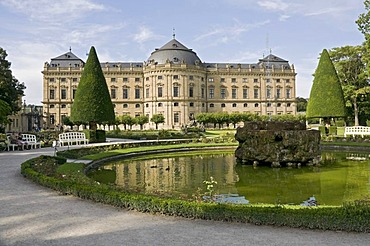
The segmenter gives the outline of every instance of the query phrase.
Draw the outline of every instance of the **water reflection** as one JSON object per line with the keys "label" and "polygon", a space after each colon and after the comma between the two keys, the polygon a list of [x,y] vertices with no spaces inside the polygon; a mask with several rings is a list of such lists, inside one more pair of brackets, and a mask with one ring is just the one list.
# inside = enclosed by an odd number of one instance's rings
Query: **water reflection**
{"label": "water reflection", "polygon": [[346,201],[351,201],[364,198],[370,195],[370,163],[367,156],[366,160],[357,161],[347,157],[352,155],[344,153],[324,152],[322,156],[323,160],[321,167],[284,168],[274,169],[267,167],[259,167],[235,165],[235,159],[233,153],[220,155],[213,155],[178,157],[136,161],[117,161],[102,167],[90,175],[99,182],[114,183],[120,187],[147,193],[176,194],[174,195],[185,194],[189,197],[197,192],[198,188],[202,188],[202,192],[206,191],[203,182],[212,176],[218,183],[214,191],[219,194],[236,193],[246,198],[252,203],[265,203],[298,204],[314,195],[317,200],[318,204],[339,205]]}

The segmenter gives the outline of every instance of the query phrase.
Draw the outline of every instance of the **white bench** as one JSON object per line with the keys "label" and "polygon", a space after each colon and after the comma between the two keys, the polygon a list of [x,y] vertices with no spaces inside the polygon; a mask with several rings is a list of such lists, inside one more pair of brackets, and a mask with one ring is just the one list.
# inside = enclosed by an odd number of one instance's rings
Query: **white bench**
{"label": "white bench", "polygon": [[366,135],[370,135],[370,127],[364,126],[354,126],[350,127],[345,127],[344,137],[351,136],[355,137],[355,135],[359,135],[363,138]]}
{"label": "white bench", "polygon": [[22,141],[26,142],[26,144],[30,146],[30,147],[35,149],[37,148],[41,148],[41,143],[39,142],[37,142],[36,135],[30,134],[21,134]]}
{"label": "white bench", "polygon": [[71,145],[74,143],[77,145],[84,144],[88,144],[89,140],[86,138],[85,133],[81,132],[67,132],[59,134],[59,140],[60,146],[64,146],[64,144]]}

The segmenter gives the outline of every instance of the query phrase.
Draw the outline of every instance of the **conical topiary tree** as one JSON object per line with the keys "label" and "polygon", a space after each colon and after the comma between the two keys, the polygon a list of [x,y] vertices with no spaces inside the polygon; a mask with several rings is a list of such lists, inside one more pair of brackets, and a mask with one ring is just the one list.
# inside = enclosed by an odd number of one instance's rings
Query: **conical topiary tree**
{"label": "conical topiary tree", "polygon": [[322,118],[326,119],[343,117],[346,116],[345,102],[342,89],[337,73],[326,49],[324,49],[321,54],[320,60],[315,72],[314,79],[310,94],[309,100],[307,105],[306,118]]}
{"label": "conical topiary tree", "polygon": [[92,46],[90,50],[88,58],[84,67],[71,110],[71,121],[75,123],[89,124],[91,130],[96,130],[98,124],[112,123],[115,121],[115,117],[113,105],[111,101],[109,91],[102,71],[101,66],[94,47]]}

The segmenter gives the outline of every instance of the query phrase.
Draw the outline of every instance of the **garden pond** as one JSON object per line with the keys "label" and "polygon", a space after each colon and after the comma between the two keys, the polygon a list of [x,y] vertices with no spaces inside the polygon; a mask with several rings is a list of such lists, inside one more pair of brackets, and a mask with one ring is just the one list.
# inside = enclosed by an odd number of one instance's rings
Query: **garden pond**
{"label": "garden pond", "polygon": [[218,183],[214,185],[214,194],[237,194],[246,198],[250,203],[287,204],[300,204],[314,195],[319,205],[341,205],[346,202],[369,199],[370,195],[370,165],[369,154],[361,153],[323,152],[320,166],[307,166],[288,168],[255,167],[248,165],[236,165],[236,161],[232,150],[217,150],[204,152],[176,153],[168,154],[167,157],[151,155],[119,160],[108,163],[87,174],[97,182],[113,184],[126,190],[150,194],[154,194],[187,198],[196,198],[207,192],[205,181],[209,181],[211,177]]}

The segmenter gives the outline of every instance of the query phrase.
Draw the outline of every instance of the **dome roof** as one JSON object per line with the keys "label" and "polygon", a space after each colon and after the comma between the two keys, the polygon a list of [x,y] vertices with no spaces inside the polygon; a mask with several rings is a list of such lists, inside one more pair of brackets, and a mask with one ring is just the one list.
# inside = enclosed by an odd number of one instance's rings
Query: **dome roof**
{"label": "dome roof", "polygon": [[160,48],[151,53],[151,55],[148,59],[148,63],[163,64],[170,62],[174,64],[180,64],[185,63],[190,65],[201,64],[201,60],[200,59],[195,52],[190,49],[189,49],[182,44],[174,38],[173,39]]}

